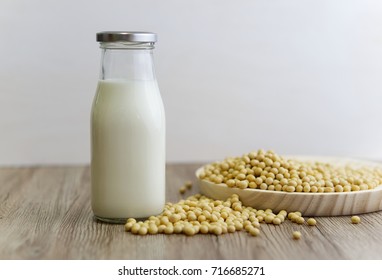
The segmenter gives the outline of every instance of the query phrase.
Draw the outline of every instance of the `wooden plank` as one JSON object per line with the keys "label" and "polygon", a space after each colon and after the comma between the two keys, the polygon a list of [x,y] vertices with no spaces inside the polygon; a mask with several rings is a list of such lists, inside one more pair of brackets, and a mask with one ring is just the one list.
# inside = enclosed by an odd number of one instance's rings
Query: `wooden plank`
{"label": "wooden plank", "polygon": [[[200,234],[192,237],[175,235],[136,236],[125,232],[123,225],[116,225],[97,222],[93,218],[90,206],[90,174],[88,166],[41,166],[43,167],[0,168],[0,259],[382,259],[382,244],[378,235],[382,230],[382,212],[377,212],[360,215],[362,222],[357,225],[351,224],[349,216],[327,217],[317,217],[317,226],[298,225],[287,221],[279,226],[262,224],[260,237],[253,237],[244,232],[218,236]],[[178,191],[179,187],[187,180],[197,181],[193,173],[202,164],[168,164],[167,169],[167,188],[166,197],[167,201],[175,202],[182,198]],[[303,237],[299,240],[292,240],[293,230],[300,230]],[[185,196],[198,192],[198,188],[194,186]]]}

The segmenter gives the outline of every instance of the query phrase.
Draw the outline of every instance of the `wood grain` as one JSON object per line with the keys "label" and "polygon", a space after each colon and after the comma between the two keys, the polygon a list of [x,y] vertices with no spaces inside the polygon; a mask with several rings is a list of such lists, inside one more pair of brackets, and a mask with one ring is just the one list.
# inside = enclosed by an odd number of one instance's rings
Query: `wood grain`
{"label": "wood grain", "polygon": [[297,192],[291,193],[280,191],[271,191],[255,189],[248,189],[230,188],[223,184],[217,184],[204,180],[199,180],[199,184],[201,193],[214,199],[225,200],[233,194],[238,194],[243,205],[252,207],[256,209],[272,209],[276,212],[283,210],[290,212],[295,211],[300,211],[306,215],[317,216],[327,216],[354,215],[378,211],[382,210],[382,187],[375,189],[355,192],[329,193],[309,193]]}
{"label": "wood grain", "polygon": [[[191,237],[176,235],[137,236],[125,232],[123,225],[108,224],[95,221],[90,208],[90,174],[88,166],[40,166],[42,167],[0,168],[0,259],[382,259],[382,246],[379,235],[382,230],[382,212],[360,215],[362,222],[357,225],[351,224],[349,216],[327,217],[317,217],[317,227],[296,225],[288,221],[279,226],[262,224],[260,237],[252,237],[243,232],[219,236],[207,235],[198,235]],[[177,189],[187,180],[195,180],[194,171],[202,164],[168,164],[167,169],[167,201],[175,202],[182,198]],[[300,230],[303,237],[299,240],[293,240],[291,236],[293,230]],[[199,191],[196,186],[185,195],[190,195]]]}
{"label": "wood grain", "polygon": [[[382,211],[382,185],[370,190],[349,192],[317,193],[293,192],[289,193],[284,191],[271,191],[247,188],[246,189],[232,188],[223,183],[217,184],[206,180],[198,179],[198,183],[200,188],[201,193],[214,199],[225,200],[233,194],[238,194],[243,205],[252,207],[258,209],[272,209],[275,211],[285,210],[289,212],[294,211],[299,211],[307,215],[320,216],[355,215],[378,211]],[[378,162],[350,159],[346,158],[324,157],[293,157],[289,156],[288,158],[296,158],[303,161],[320,162],[324,162],[343,167],[349,165],[356,167],[364,167],[366,166],[382,168],[382,164]],[[200,167],[195,171],[195,176],[199,178],[205,167]]]}

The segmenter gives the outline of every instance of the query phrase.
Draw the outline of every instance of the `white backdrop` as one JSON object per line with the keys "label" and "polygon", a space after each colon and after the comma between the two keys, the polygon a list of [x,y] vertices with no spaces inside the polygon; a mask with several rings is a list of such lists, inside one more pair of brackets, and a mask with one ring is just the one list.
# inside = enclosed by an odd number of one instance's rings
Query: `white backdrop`
{"label": "white backdrop", "polygon": [[284,0],[263,1],[245,0],[238,1],[206,0],[181,1],[177,0],[114,0],[55,1],[41,0],[0,0],[0,165],[53,164],[88,163],[90,158],[89,131],[90,110],[99,72],[100,51],[95,40],[95,32],[110,30],[144,30],[158,33],[159,39],[155,53],[156,71],[166,111],[167,123],[167,161],[208,161],[241,154],[259,148],[272,149],[281,154],[299,154],[349,156],[382,159],[382,1],[328,1]]}

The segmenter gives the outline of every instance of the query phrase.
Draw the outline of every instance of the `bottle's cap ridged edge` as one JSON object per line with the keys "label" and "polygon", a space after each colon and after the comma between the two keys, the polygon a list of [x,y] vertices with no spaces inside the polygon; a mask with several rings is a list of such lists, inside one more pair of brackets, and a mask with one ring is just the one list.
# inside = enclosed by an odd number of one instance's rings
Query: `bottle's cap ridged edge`
{"label": "bottle's cap ridged edge", "polygon": [[156,42],[157,40],[157,36],[156,34],[151,32],[129,31],[103,31],[105,32],[100,32],[96,34],[96,38],[97,42],[140,42],[145,43]]}

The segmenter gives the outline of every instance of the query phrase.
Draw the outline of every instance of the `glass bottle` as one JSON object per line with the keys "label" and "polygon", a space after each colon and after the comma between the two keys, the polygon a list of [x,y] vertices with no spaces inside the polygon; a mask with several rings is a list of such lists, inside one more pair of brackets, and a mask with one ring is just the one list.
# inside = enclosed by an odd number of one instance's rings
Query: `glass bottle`
{"label": "glass bottle", "polygon": [[97,219],[108,222],[125,223],[127,218],[144,218],[161,213],[165,203],[165,114],[162,100],[155,75],[153,60],[153,50],[157,37],[155,33],[145,32],[100,32],[96,37],[102,51],[100,79],[93,102],[91,116],[91,202],[93,213]]}

